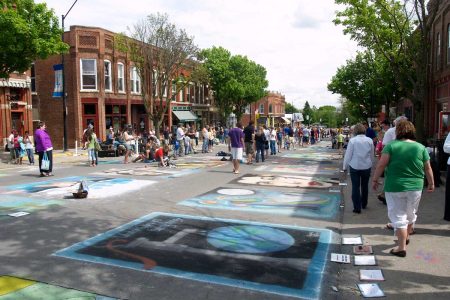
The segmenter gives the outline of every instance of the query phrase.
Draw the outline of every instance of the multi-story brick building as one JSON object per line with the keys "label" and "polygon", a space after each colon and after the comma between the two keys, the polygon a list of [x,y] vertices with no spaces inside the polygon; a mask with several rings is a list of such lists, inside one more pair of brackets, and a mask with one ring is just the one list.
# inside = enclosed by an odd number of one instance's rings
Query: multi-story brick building
{"label": "multi-story brick building", "polygon": [[[432,34],[433,40],[431,44],[431,60],[432,76],[430,90],[430,98],[426,117],[430,120],[427,125],[429,129],[429,136],[435,136],[439,139],[444,138],[450,131],[450,0],[443,0],[435,20],[432,26]],[[428,5],[434,5],[438,2],[433,0]]]}
{"label": "multi-story brick building", "polygon": [[290,123],[290,121],[285,118],[285,105],[286,103],[285,96],[278,92],[269,91],[267,95],[256,102],[251,104],[247,106],[245,111],[241,119],[242,124],[245,125],[251,120],[258,124],[271,126],[275,125],[276,126],[282,124]]}
{"label": "multi-story brick building", "polygon": [[[107,129],[111,126],[117,129],[131,123],[137,131],[149,130],[149,122],[147,117],[141,92],[142,83],[128,55],[115,49],[115,33],[101,28],[81,26],[71,26],[69,31],[65,32],[65,40],[70,46],[69,53],[65,55],[65,87],[67,98],[67,129],[68,147],[74,147],[76,140],[81,140],[83,131],[89,123],[94,124],[95,133],[104,141]],[[214,111],[212,97],[207,85],[191,83],[184,89],[173,95],[174,88],[168,88],[166,96],[169,101],[169,108],[163,126],[169,126],[181,122],[199,126],[209,123],[213,120]],[[36,84],[36,94],[33,101],[39,104],[39,119],[46,122],[56,148],[61,148],[63,143],[63,111],[62,98],[53,98],[55,79],[53,66],[61,63],[61,56],[53,56],[47,59],[35,62]]]}
{"label": "multi-story brick building", "polygon": [[33,110],[31,92],[30,88],[32,84],[32,80],[30,71],[23,73],[13,72],[9,78],[0,80],[0,140],[4,148],[6,141],[12,130],[17,130],[22,136],[25,131],[33,132]]}

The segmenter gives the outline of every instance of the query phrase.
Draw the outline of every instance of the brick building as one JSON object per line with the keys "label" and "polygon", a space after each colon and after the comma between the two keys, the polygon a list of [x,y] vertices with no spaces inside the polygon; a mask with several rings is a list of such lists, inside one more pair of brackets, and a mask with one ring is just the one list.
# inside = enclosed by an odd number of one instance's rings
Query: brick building
{"label": "brick building", "polygon": [[[426,113],[429,120],[429,135],[434,136],[440,139],[444,138],[450,131],[450,0],[444,0],[442,3],[432,27],[432,34],[433,40],[431,44],[431,60],[432,76],[430,90],[430,98],[429,109]],[[429,5],[433,5],[437,1],[430,1]]]}
{"label": "brick building", "polygon": [[[150,129],[141,93],[142,82],[127,54],[117,51],[114,46],[115,33],[101,28],[81,26],[71,26],[69,31],[65,32],[65,40],[70,46],[69,53],[65,55],[65,87],[67,98],[67,124],[68,148],[74,147],[76,140],[80,141],[84,130],[89,123],[93,124],[98,137],[104,141],[106,135],[106,131],[111,125],[117,130],[130,123],[138,132]],[[61,56],[53,56],[47,59],[35,62],[36,92],[33,101],[39,104],[39,118],[47,123],[49,132],[56,148],[62,148],[63,140],[63,116],[62,97],[56,98],[52,97],[55,81],[53,66],[61,63]],[[207,85],[191,83],[172,98],[173,88],[169,88],[166,97],[172,99],[163,126],[170,126],[179,122],[200,126],[209,123],[213,120],[215,111],[211,94]]]}
{"label": "brick building", "polygon": [[0,140],[4,148],[6,141],[12,130],[17,130],[22,136],[25,131],[33,132],[33,107],[30,87],[32,83],[31,72],[30,71],[23,73],[16,72],[12,73],[8,79],[0,79]]}
{"label": "brick building", "polygon": [[285,118],[285,105],[286,103],[285,96],[278,92],[269,91],[267,95],[256,102],[248,105],[241,119],[242,124],[245,126],[251,120],[258,124],[271,126],[276,125],[276,126],[281,124],[290,123],[290,121]]}

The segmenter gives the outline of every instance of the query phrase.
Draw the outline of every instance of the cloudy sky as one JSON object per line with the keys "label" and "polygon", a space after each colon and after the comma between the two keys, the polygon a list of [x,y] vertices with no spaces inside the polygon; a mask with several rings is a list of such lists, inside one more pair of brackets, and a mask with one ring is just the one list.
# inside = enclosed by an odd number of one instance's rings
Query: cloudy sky
{"label": "cloudy sky", "polygon": [[[342,34],[342,28],[334,26],[332,22],[336,10],[341,9],[334,4],[334,0],[155,0],[90,0],[79,0],[65,20],[66,31],[72,25],[96,26],[116,32],[125,32],[145,16],[158,12],[167,13],[171,21],[194,37],[195,41],[200,48],[208,48],[214,46],[221,46],[227,49],[234,55],[244,55],[266,68],[270,91],[278,91],[286,96],[286,100],[296,106],[302,109],[307,99],[311,105],[319,107],[325,105],[338,105],[338,96],[328,92],[326,86],[338,67],[344,64],[346,60],[354,57],[357,48],[355,43]],[[58,16],[65,14],[75,0],[37,0],[37,2],[46,2],[49,8],[53,8]]]}

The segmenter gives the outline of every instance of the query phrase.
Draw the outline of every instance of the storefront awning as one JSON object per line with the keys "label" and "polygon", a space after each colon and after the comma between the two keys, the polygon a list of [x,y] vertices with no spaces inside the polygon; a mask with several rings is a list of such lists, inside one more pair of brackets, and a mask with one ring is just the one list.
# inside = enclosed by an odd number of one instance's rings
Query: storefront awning
{"label": "storefront awning", "polygon": [[186,122],[193,121],[197,121],[198,117],[193,113],[190,111],[173,111],[173,113],[180,122]]}
{"label": "storefront awning", "polygon": [[0,87],[13,87],[24,88],[28,88],[29,84],[30,83],[25,80],[17,79],[11,79],[7,80],[0,80]]}
{"label": "storefront awning", "polygon": [[285,123],[289,124],[292,122],[290,120],[284,117],[280,117]]}

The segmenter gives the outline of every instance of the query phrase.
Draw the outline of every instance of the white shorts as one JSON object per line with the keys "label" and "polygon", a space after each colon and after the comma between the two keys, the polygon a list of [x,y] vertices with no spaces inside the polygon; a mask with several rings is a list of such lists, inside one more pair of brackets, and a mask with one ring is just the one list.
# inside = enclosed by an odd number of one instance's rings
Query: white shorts
{"label": "white shorts", "polygon": [[387,204],[388,212],[388,216],[395,229],[398,228],[404,229],[407,228],[408,224],[414,224],[418,216],[416,215],[421,197],[422,191],[418,191],[396,192],[386,192],[385,195]]}
{"label": "white shorts", "polygon": [[238,160],[242,160],[243,156],[243,148],[231,148],[231,154],[233,158],[234,159]]}

